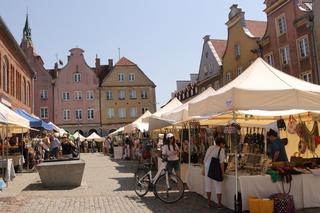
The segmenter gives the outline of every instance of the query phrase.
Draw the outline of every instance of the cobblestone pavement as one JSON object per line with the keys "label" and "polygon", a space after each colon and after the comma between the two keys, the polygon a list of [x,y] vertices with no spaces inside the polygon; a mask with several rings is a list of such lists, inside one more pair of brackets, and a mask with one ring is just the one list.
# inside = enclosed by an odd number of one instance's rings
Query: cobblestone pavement
{"label": "cobblestone pavement", "polygon": [[[11,182],[9,182],[9,187],[0,193],[0,212],[6,213],[15,212],[31,213],[44,212],[56,213],[65,212],[106,212],[110,213],[131,212],[135,213],[150,212],[170,213],[181,212],[191,213],[192,212],[233,212],[227,209],[217,210],[213,207],[209,209],[206,206],[206,200],[195,193],[186,192],[185,197],[177,203],[171,204],[166,204],[155,198],[152,193],[147,194],[144,198],[139,198],[134,192],[133,172],[137,169],[136,163],[131,161],[125,161],[113,160],[100,154],[81,154],[86,163],[84,175],[82,183],[80,187],[68,189],[64,188],[45,188],[41,186],[40,179],[37,173],[26,173],[20,174]],[[320,212],[320,210],[311,210],[298,211],[301,212]]]}
{"label": "cobblestone pavement", "polygon": [[[13,212],[33,212],[31,213],[44,212],[56,213],[65,212],[108,212],[112,213],[129,212],[137,213],[144,212],[159,212],[163,213],[186,212],[216,212],[214,207],[208,209],[206,206],[206,200],[200,196],[194,193],[186,192],[185,197],[180,201],[174,204],[166,204],[155,198],[153,193],[148,193],[144,198],[140,198],[135,194],[134,189],[133,174],[137,167],[136,163],[131,161],[113,160],[100,154],[82,154],[81,158],[85,160],[86,164],[83,180],[80,187],[68,189],[64,188],[45,188],[41,186],[40,178],[37,173],[26,173],[20,174],[11,182],[9,182],[9,187],[0,193],[0,212],[6,213]],[[232,212],[225,209],[217,212]]]}

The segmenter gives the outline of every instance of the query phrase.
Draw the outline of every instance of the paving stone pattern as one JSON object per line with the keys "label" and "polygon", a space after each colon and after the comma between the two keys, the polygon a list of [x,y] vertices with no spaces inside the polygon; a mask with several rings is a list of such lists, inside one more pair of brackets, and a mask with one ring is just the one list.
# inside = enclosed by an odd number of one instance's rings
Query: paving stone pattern
{"label": "paving stone pattern", "polygon": [[[183,212],[187,213],[198,212],[196,213],[217,212],[222,213],[233,212],[227,209],[218,210],[214,207],[210,208],[206,208],[206,200],[202,197],[196,194],[187,191],[184,198],[178,202],[173,204],[166,204],[155,198],[154,193],[149,193],[143,198],[139,198],[134,191],[134,185],[133,174],[137,168],[136,162],[129,161],[115,160],[97,153],[93,154],[82,154],[81,158],[85,160],[86,164],[83,180],[81,186],[76,188],[46,188],[41,185],[40,179],[38,173],[26,173],[20,174],[11,182],[9,182],[9,187],[0,193],[0,213],[22,212],[23,213],[37,213],[48,212],[52,213],[95,212],[101,213],[105,212],[112,213],[118,213],[127,212],[138,213],[151,212],[168,213]],[[319,210],[310,209],[298,212],[320,212]]]}

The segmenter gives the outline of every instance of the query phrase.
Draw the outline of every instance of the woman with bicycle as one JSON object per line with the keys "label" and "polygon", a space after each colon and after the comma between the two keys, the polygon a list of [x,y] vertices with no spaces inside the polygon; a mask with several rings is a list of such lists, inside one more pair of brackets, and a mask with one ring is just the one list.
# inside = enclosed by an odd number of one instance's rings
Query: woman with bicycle
{"label": "woman with bicycle", "polygon": [[171,173],[173,169],[174,170],[176,175],[180,178],[180,172],[179,153],[179,149],[178,145],[177,145],[173,134],[172,133],[168,133],[166,136],[166,143],[163,145],[162,150],[162,155],[168,156],[168,160],[167,167],[166,169]]}

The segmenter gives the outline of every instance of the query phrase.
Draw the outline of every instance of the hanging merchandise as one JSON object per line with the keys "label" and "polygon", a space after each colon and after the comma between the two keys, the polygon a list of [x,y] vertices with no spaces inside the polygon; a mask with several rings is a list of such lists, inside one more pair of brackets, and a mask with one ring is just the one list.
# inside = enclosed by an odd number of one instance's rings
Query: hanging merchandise
{"label": "hanging merchandise", "polygon": [[277,119],[277,127],[280,131],[280,129],[286,130],[286,126],[285,122],[281,117],[278,121]]}
{"label": "hanging merchandise", "polygon": [[301,133],[300,133],[303,139],[306,143],[307,144],[307,148],[313,153],[315,153],[316,145],[314,138],[314,136],[320,135],[319,134],[318,126],[316,121],[314,121],[314,123],[313,127],[311,131],[309,131],[305,122],[299,122],[301,123],[299,128],[301,128]]}
{"label": "hanging merchandise", "polygon": [[293,134],[295,134],[296,133],[297,121],[293,116],[294,115],[290,115],[288,121],[288,133]]}

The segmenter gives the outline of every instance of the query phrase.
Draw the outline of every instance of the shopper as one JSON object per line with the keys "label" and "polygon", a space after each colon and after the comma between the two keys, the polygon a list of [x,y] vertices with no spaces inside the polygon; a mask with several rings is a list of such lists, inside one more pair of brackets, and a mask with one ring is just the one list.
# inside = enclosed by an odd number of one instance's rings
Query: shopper
{"label": "shopper", "polygon": [[173,134],[172,133],[168,133],[166,136],[166,142],[164,146],[162,148],[162,155],[168,156],[167,170],[170,172],[171,172],[174,170],[177,176],[180,177],[180,171],[179,152],[179,148],[177,144]]}
{"label": "shopper", "polygon": [[288,160],[287,155],[284,144],[278,136],[278,134],[275,130],[271,129],[267,132],[267,137],[271,142],[271,146],[270,151],[272,162],[283,161],[287,162]]}
{"label": "shopper", "polygon": [[76,148],[74,144],[68,139],[67,135],[63,135],[61,145],[62,149],[62,153],[64,157],[69,158],[73,158],[72,153],[73,149]]}
{"label": "shopper", "polygon": [[50,141],[46,131],[43,131],[42,134],[42,138],[41,145],[44,151],[44,157],[43,155],[44,160],[48,160],[50,155],[50,148],[49,150],[50,145]]}
{"label": "shopper", "polygon": [[50,136],[50,157],[53,158],[57,159],[59,148],[59,147],[61,143],[58,138],[56,138],[52,133]]}
{"label": "shopper", "polygon": [[223,178],[224,173],[224,169],[225,151],[224,146],[225,148],[225,142],[224,138],[220,137],[219,137],[215,139],[215,145],[210,146],[206,152],[206,154],[204,160],[204,176],[205,182],[204,180],[205,186],[205,190],[207,194],[208,203],[208,207],[211,207],[211,201],[212,183],[216,184],[215,185],[217,199],[218,203],[218,207],[219,209],[223,207],[221,202],[222,196],[222,182],[214,180],[208,177],[208,173],[212,157],[219,158],[222,175]]}

